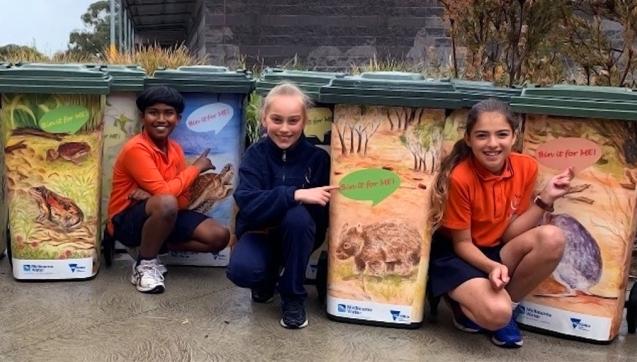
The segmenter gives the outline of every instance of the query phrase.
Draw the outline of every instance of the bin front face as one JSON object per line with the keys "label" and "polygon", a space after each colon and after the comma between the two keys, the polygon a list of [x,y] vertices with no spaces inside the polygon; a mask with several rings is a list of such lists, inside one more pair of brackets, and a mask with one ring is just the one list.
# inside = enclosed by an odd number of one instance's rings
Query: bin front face
{"label": "bin front face", "polygon": [[136,93],[132,92],[113,92],[107,96],[106,104],[106,108],[104,112],[104,137],[102,168],[103,172],[102,176],[101,218],[104,226],[109,215],[106,213],[112,186],[112,171],[116,160],[122,147],[131,137],[140,132],[141,128],[141,124],[139,120],[139,112],[136,105]]}
{"label": "bin front face", "polygon": [[423,319],[424,298],[430,243],[430,230],[428,218],[431,184],[439,168],[442,145],[442,134],[446,111],[438,109],[381,106],[337,105],[335,109],[331,145],[332,152],[331,185],[340,185],[339,191],[333,195],[330,207],[330,234],[327,312],[332,316],[344,319],[402,325],[419,324]]}
{"label": "bin front face", "polygon": [[[238,169],[243,143],[243,105],[244,95],[240,94],[184,93],[185,107],[181,120],[171,136],[183,149],[188,164],[192,163],[206,148],[211,149],[208,155],[216,169],[200,175],[189,191],[191,200],[190,209],[204,213],[219,223],[228,227],[234,240],[234,203],[232,195],[236,185]],[[231,248],[227,248],[217,254],[206,253],[172,252],[161,257],[163,262],[170,264],[209,266],[227,266]]]}
{"label": "bin front face", "polygon": [[571,189],[566,196],[555,203],[555,213],[545,216],[543,223],[558,226],[566,235],[566,247],[562,260],[552,275],[524,300],[518,321],[523,324],[563,334],[599,341],[611,341],[618,333],[622,315],[635,227],[635,206],[637,202],[635,187],[637,176],[637,126],[631,121],[574,118],[540,115],[528,115],[525,126],[524,141],[524,152],[533,156],[538,160],[540,169],[538,187],[542,187],[553,176],[569,166],[576,167],[576,175],[571,184]]}
{"label": "bin front face", "polygon": [[99,200],[101,180],[102,134],[102,118],[106,97],[99,95],[70,95],[6,93],[2,95],[3,138],[5,145],[5,174],[7,190],[6,201],[9,211],[9,223],[14,276],[18,279],[78,279],[91,277],[96,274],[99,267]]}

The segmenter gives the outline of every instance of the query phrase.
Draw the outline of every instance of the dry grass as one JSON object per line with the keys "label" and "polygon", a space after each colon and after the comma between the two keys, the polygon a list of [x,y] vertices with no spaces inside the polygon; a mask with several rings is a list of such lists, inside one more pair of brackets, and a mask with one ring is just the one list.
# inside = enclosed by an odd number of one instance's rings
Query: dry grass
{"label": "dry grass", "polygon": [[132,52],[121,53],[119,52],[107,52],[106,63],[111,64],[136,64],[142,67],[148,75],[152,75],[156,70],[164,68],[171,69],[175,69],[181,66],[188,65],[203,65],[208,63],[207,58],[193,55],[185,45],[181,44],[167,48],[163,48],[156,44],[138,47]]}

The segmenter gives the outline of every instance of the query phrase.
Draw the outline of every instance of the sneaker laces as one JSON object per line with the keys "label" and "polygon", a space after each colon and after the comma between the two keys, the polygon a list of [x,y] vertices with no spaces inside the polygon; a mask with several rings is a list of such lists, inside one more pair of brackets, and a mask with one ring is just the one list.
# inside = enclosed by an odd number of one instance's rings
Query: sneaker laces
{"label": "sneaker laces", "polygon": [[302,301],[296,300],[285,301],[284,311],[284,315],[296,320],[304,318],[303,317],[304,308],[304,304]]}
{"label": "sneaker laces", "polygon": [[136,267],[138,272],[144,276],[148,275],[149,276],[157,280],[164,281],[164,277],[160,270],[156,259],[147,261],[142,260],[138,266]]}

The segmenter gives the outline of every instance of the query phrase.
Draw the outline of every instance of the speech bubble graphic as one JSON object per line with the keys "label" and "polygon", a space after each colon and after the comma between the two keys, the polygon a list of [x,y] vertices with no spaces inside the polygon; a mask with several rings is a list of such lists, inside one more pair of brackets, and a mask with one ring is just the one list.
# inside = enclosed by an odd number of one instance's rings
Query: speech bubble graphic
{"label": "speech bubble graphic", "polygon": [[224,103],[212,103],[200,107],[193,111],[186,119],[186,124],[189,129],[196,132],[210,132],[214,131],[216,134],[220,132],[227,123],[232,119],[234,112],[232,106]]}
{"label": "speech bubble graphic", "polygon": [[82,128],[87,122],[89,120],[90,114],[89,110],[85,107],[80,105],[64,105],[45,113],[39,121],[39,127],[43,130],[49,133],[67,133],[74,134]]}
{"label": "speech bubble graphic", "polygon": [[400,185],[400,178],[395,173],[384,169],[373,168],[363,169],[350,173],[341,179],[339,191],[344,196],[354,200],[367,201],[372,201],[372,206],[376,205],[392,194]]}
{"label": "speech bubble graphic", "polygon": [[602,150],[599,145],[589,140],[582,138],[568,137],[566,138],[559,138],[548,142],[541,145],[537,148],[535,156],[539,163],[556,170],[563,170],[573,165],[576,173],[594,164],[602,157]]}
{"label": "speech bubble graphic", "polygon": [[308,112],[308,119],[304,128],[305,135],[309,137],[314,136],[318,138],[322,144],[325,142],[325,136],[327,132],[331,130],[331,125],[333,116],[332,112],[329,108],[321,107],[312,107]]}

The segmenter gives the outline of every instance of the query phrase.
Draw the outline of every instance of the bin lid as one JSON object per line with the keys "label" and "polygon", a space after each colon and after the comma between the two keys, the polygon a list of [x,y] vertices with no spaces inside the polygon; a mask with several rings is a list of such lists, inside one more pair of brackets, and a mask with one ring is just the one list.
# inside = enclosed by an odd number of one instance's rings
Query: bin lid
{"label": "bin lid", "polygon": [[511,97],[520,95],[522,91],[522,88],[513,88],[497,87],[493,82],[483,81],[472,81],[468,80],[452,79],[451,81],[457,91],[462,94],[462,98],[463,106],[467,107],[471,107],[476,103],[484,99],[493,98],[497,99],[506,103],[510,103]]}
{"label": "bin lid", "polygon": [[512,97],[511,105],[514,112],[576,117],[583,118],[596,118],[630,120],[637,120],[637,94],[628,88],[587,86],[557,85],[551,87],[539,88],[525,88],[521,95]]}
{"label": "bin lid", "polygon": [[144,90],[144,83],[145,73],[143,69],[137,65],[102,65],[100,70],[112,76],[111,92],[117,91],[134,92],[138,92]]}
{"label": "bin lid", "polygon": [[34,63],[17,65],[9,68],[0,68],[0,93],[34,93],[57,94],[108,94],[111,81],[111,77],[95,68],[91,68],[78,64],[43,64]]}
{"label": "bin lid", "polygon": [[145,87],[163,85],[173,87],[181,92],[233,93],[248,94],[253,90],[254,82],[250,73],[243,70],[230,71],[227,67],[203,65],[197,66],[184,66],[174,69],[157,70],[152,77],[145,78]]}
{"label": "bin lid", "polygon": [[328,84],[331,80],[337,76],[344,76],[344,73],[309,71],[286,70],[275,68],[268,68],[263,72],[261,77],[256,83],[256,92],[261,95],[265,95],[274,87],[284,81],[288,81],[296,85],[302,90],[314,101],[318,101],[319,97],[320,88]]}
{"label": "bin lid", "polygon": [[446,108],[456,109],[462,106],[461,94],[457,92],[451,82],[438,80],[426,80],[423,75],[416,73],[392,72],[369,72],[354,76],[335,76],[328,85],[321,87],[319,101],[323,103],[336,104],[360,104],[415,107]]}

